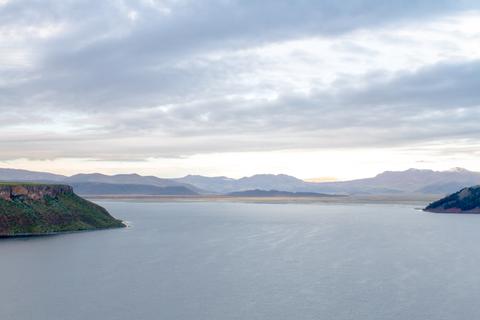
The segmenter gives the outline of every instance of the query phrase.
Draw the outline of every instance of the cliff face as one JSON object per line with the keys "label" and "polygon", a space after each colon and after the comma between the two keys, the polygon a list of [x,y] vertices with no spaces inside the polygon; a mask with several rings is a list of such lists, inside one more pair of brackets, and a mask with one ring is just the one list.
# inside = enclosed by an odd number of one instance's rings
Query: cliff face
{"label": "cliff face", "polygon": [[430,205],[425,208],[425,211],[444,213],[480,213],[480,186],[476,186],[474,187],[465,188],[457,192],[439,200],[430,204]]}
{"label": "cliff face", "polygon": [[30,235],[60,232],[125,227],[122,222],[114,218],[103,208],[76,195],[71,187],[66,185],[24,184],[10,184],[2,183],[0,187],[0,236]]}
{"label": "cliff face", "polygon": [[0,198],[7,201],[11,201],[15,199],[21,198],[33,200],[40,200],[47,196],[54,198],[60,195],[65,194],[73,193],[72,187],[65,185],[48,185],[26,184],[9,184],[5,185],[0,185]]}

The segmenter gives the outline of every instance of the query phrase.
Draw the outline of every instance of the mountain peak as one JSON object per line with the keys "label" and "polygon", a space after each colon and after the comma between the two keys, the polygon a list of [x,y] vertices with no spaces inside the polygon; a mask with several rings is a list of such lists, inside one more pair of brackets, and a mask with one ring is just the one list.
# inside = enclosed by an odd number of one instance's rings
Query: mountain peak
{"label": "mountain peak", "polygon": [[410,168],[405,171],[407,172],[423,172],[427,171],[429,172],[433,170],[428,169],[422,169],[414,168]]}
{"label": "mountain peak", "polygon": [[455,167],[448,170],[450,172],[455,172],[459,173],[470,172],[470,171],[464,168],[459,167]]}
{"label": "mountain peak", "polygon": [[241,181],[262,181],[274,183],[287,182],[287,181],[294,182],[305,182],[295,177],[284,174],[255,174],[255,175],[248,177],[244,177],[238,180]]}

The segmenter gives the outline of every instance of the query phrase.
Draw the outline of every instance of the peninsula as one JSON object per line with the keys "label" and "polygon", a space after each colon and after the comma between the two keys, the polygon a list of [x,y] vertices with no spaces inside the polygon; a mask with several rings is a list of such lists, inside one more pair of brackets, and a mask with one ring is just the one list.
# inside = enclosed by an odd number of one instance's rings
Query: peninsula
{"label": "peninsula", "polygon": [[472,187],[464,188],[459,191],[441,199],[432,203],[425,208],[425,211],[441,213],[480,213],[480,186],[476,186]]}
{"label": "peninsula", "polygon": [[36,235],[53,233],[125,227],[122,221],[115,219],[103,208],[76,195],[71,187],[67,185],[62,185],[27,183],[5,183],[0,183],[0,236]]}

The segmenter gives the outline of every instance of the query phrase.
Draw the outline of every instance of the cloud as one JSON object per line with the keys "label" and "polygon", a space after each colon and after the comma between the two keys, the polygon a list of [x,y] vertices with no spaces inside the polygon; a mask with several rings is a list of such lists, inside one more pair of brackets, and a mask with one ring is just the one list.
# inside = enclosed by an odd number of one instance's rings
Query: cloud
{"label": "cloud", "polygon": [[[427,23],[443,17],[462,17],[466,10],[479,9],[475,1],[422,0],[413,2],[368,0],[329,1],[230,1],[222,0],[190,1],[19,1],[0,3],[0,37],[2,54],[0,58],[0,113],[9,120],[0,126],[1,159],[24,157],[38,159],[66,157],[139,160],[151,157],[178,157],[199,153],[319,148],[400,146],[451,139],[476,139],[479,99],[478,93],[480,70],[476,47],[466,46],[468,36],[473,44],[479,35],[442,28]],[[429,34],[415,39],[421,32],[432,32],[439,40]],[[417,56],[407,54],[413,47]],[[406,36],[395,30],[407,30]]]}
{"label": "cloud", "polygon": [[[403,1],[352,0],[348,1],[300,1],[293,3],[289,1],[128,1],[40,1],[20,1],[9,2],[0,8],[0,19],[7,33],[24,34],[25,43],[20,43],[27,55],[24,63],[31,67],[22,69],[13,75],[14,83],[7,85],[9,100],[5,96],[2,106],[19,107],[34,105],[67,108],[123,108],[149,106],[180,100],[186,94],[190,96],[210,90],[207,82],[206,87],[201,84],[220,72],[210,65],[207,69],[192,65],[192,61],[202,65],[202,56],[219,50],[232,50],[253,47],[263,44],[313,36],[332,36],[358,29],[373,28],[383,24],[392,24],[473,7],[469,1],[422,0],[407,4]],[[35,37],[39,30],[43,30],[44,35]],[[137,18],[132,21],[132,12]]]}
{"label": "cloud", "polygon": [[98,115],[96,121],[108,125],[83,131],[82,136],[73,132],[61,135],[49,134],[44,135],[23,133],[14,140],[8,135],[0,139],[3,157],[9,158],[21,153],[28,153],[34,158],[63,157],[70,156],[82,158],[117,159],[128,153],[132,159],[189,155],[197,153],[317,148],[400,147],[424,143],[435,143],[451,140],[476,141],[480,136],[478,121],[480,114],[480,95],[477,90],[480,77],[480,61],[466,63],[442,64],[425,68],[413,73],[400,74],[396,77],[375,81],[362,88],[337,88],[336,92],[320,91],[304,95],[286,95],[271,101],[222,100],[176,106],[171,109],[149,109],[133,111],[128,110],[108,115]]}

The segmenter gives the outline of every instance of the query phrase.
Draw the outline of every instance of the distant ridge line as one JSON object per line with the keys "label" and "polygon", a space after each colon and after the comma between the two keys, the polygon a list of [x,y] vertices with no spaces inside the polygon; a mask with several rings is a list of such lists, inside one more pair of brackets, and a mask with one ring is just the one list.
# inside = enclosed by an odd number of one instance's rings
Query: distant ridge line
{"label": "distant ridge line", "polygon": [[[188,175],[182,178],[168,179],[151,176],[142,176],[137,173],[109,175],[98,173],[80,173],[70,177],[46,172],[38,172],[18,169],[0,168],[0,181],[17,181],[65,183],[86,189],[96,187],[99,194],[107,194],[113,192],[107,188],[118,189],[123,188],[122,194],[142,190],[145,194],[166,192],[171,193],[174,187],[183,187],[173,191],[182,194],[224,194],[254,190],[274,190],[282,192],[305,192],[330,194],[371,195],[422,194],[442,195],[454,192],[459,189],[480,184],[480,173],[461,168],[455,168],[444,171],[436,171],[428,169],[418,169],[412,168],[402,171],[387,171],[380,173],[373,177],[346,181],[320,182],[309,182],[284,174],[260,174],[236,179],[223,176],[211,177],[196,175]],[[101,191],[98,184],[104,184]],[[157,187],[155,192],[152,187]]]}

